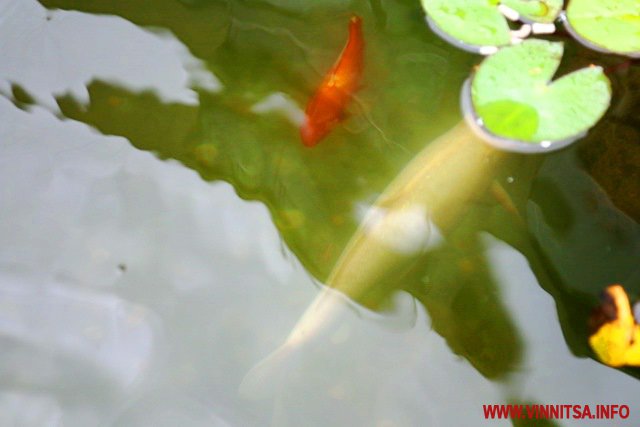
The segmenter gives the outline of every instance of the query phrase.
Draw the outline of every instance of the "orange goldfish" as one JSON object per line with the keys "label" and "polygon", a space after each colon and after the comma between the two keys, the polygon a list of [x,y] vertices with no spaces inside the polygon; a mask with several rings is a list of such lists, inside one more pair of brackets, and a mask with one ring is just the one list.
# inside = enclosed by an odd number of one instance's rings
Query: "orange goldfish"
{"label": "orange goldfish", "polygon": [[304,145],[310,147],[314,146],[329,133],[344,116],[344,111],[354,92],[358,89],[363,67],[364,51],[364,41],[362,33],[361,17],[352,16],[349,23],[349,38],[340,56],[335,64],[325,77],[321,84],[307,105],[305,112],[305,118],[300,130],[301,138]]}

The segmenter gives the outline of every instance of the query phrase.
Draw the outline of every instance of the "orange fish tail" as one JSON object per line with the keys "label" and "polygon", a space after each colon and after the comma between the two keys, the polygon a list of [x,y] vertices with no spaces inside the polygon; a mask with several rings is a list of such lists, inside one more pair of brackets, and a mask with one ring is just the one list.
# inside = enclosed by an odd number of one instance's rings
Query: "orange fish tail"
{"label": "orange fish tail", "polygon": [[364,40],[362,32],[362,20],[359,16],[354,16],[350,19],[349,26],[349,39],[342,53],[338,62],[335,67],[334,73],[339,77],[340,87],[351,94],[357,89],[363,68],[364,50]]}

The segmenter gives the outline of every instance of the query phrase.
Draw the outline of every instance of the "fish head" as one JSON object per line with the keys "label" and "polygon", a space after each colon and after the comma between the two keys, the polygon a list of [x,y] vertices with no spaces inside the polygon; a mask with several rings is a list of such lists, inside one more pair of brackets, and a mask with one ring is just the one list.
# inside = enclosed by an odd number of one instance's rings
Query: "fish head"
{"label": "fish head", "polygon": [[300,134],[303,144],[308,147],[312,147],[316,145],[325,137],[326,137],[333,127],[335,123],[322,121],[321,122],[310,120],[306,117],[300,129]]}

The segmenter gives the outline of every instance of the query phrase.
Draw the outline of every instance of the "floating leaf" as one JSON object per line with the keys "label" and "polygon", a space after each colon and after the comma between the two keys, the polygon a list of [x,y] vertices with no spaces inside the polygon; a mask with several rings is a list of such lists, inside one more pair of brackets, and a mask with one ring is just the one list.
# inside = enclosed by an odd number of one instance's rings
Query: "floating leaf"
{"label": "floating leaf", "polygon": [[563,44],[537,40],[528,40],[521,44],[505,48],[484,60],[473,78],[471,86],[471,97],[473,108],[483,123],[484,127],[497,136],[532,143],[566,140],[584,133],[598,121],[608,107],[611,95],[609,82],[600,67],[590,67],[576,71],[550,83],[551,79],[558,67],[563,53]]}
{"label": "floating leaf", "polygon": [[590,320],[592,333],[589,339],[589,343],[597,357],[604,363],[613,367],[630,366],[640,366],[640,327],[634,319],[628,297],[623,287],[619,285],[611,285],[603,291],[601,304],[592,314]]}
{"label": "floating leaf", "polygon": [[422,0],[422,4],[429,17],[429,22],[432,28],[447,40],[467,50],[478,51],[483,47],[490,46],[504,46],[510,44],[511,40],[510,28],[505,17],[499,10],[500,3],[519,13],[523,20],[530,22],[537,22],[546,23],[553,22],[558,15],[562,5],[560,0],[508,0],[501,2],[493,0]]}
{"label": "floating leaf", "polygon": [[636,57],[640,56],[640,2],[636,0],[572,0],[567,7],[566,16],[570,30],[587,45],[594,48]]}

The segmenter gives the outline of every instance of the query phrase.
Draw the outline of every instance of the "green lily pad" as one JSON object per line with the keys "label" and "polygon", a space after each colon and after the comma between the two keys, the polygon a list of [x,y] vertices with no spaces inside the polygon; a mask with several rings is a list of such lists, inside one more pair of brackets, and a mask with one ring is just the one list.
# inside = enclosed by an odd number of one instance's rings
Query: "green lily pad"
{"label": "green lily pad", "polygon": [[522,20],[529,22],[549,23],[554,21],[562,8],[562,0],[506,0],[501,2],[494,0],[422,0],[422,5],[428,16],[432,28],[446,39],[464,48],[472,48],[476,50],[484,46],[502,46],[509,45],[511,41],[510,29],[507,20],[498,8],[501,3],[519,13]]}
{"label": "green lily pad", "polygon": [[636,0],[572,0],[567,7],[566,17],[570,27],[577,36],[584,39],[593,47],[616,53],[632,56],[640,56],[640,1]]}
{"label": "green lily pad", "polygon": [[484,60],[475,74],[471,84],[471,99],[473,108],[483,123],[484,127],[497,136],[529,143],[545,143],[565,140],[583,134],[598,121],[609,106],[611,95],[610,84],[601,67],[594,66],[576,71],[550,83],[560,63],[563,52],[563,44],[531,39],[517,45],[505,48]]}
{"label": "green lily pad", "polygon": [[562,8],[563,4],[562,0],[541,0],[537,1],[525,0],[502,0],[500,3],[516,11],[521,15],[520,19],[528,22],[547,23],[552,23],[558,16]]}

